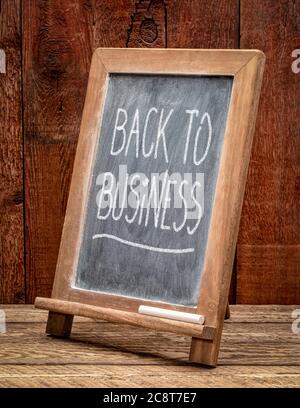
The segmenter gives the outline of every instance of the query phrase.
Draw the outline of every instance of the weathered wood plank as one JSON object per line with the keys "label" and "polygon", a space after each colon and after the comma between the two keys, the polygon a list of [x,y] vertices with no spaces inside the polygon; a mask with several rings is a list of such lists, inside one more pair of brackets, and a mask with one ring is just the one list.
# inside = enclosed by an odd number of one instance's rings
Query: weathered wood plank
{"label": "weathered wood plank", "polygon": [[58,366],[52,365],[30,366],[19,366],[8,365],[0,367],[0,387],[116,387],[232,387],[299,387],[300,381],[300,367],[284,367],[277,366],[271,367],[219,367],[214,370],[208,370],[204,368],[192,366],[147,366],[147,368],[139,366],[118,366],[70,365]]}
{"label": "weathered wood plank", "polygon": [[20,0],[2,0],[0,11],[0,49],[3,49],[6,55],[6,73],[0,73],[0,203],[0,302],[11,303],[24,303],[25,299],[24,273],[23,204],[23,172],[22,149],[23,142],[22,131],[22,105],[21,82],[21,27]]}
{"label": "weathered wood plank", "polygon": [[230,322],[234,323],[235,322],[245,323],[249,322],[266,323],[274,323],[279,322],[286,323],[293,322],[292,313],[295,309],[299,309],[300,307],[299,305],[232,305],[230,307],[233,313],[231,313]]}
{"label": "weathered wood plank", "polygon": [[167,17],[166,0],[139,0],[135,2],[135,9],[131,16],[131,22],[128,31],[128,37],[126,43],[126,47],[132,47],[136,48],[145,47],[151,48],[156,47],[163,48],[167,47],[167,29],[166,25],[167,21]]}
{"label": "weathered wood plank", "polygon": [[[74,364],[78,363],[87,364],[91,363],[96,364],[169,364],[188,363],[188,355],[191,338],[186,337],[130,327],[125,325],[117,325],[109,323],[81,323],[74,323],[70,340],[53,339],[44,335],[45,324],[37,323],[26,324],[18,323],[7,323],[7,333],[1,335],[0,364]],[[225,323],[221,347],[220,365],[300,365],[300,335],[292,334],[291,323],[270,323],[266,324],[248,323]]]}
{"label": "weathered wood plank", "polygon": [[167,2],[167,14],[168,18],[167,27],[167,44],[169,48],[238,48],[239,40],[239,13],[238,2],[234,0],[212,0],[208,2],[200,2],[197,0],[190,0],[188,1],[181,1]]}
{"label": "weathered wood plank", "polygon": [[173,387],[300,387],[300,336],[292,333],[290,316],[294,306],[232,306],[232,318],[224,326],[219,364],[215,370],[208,370],[188,362],[188,355],[191,338],[152,331],[128,326],[75,318],[71,338],[67,340],[50,338],[44,334],[47,314],[30,306],[19,306],[11,305],[4,307],[8,318],[7,332],[0,335],[0,387],[63,387],[156,387],[160,386]]}
{"label": "weathered wood plank", "polygon": [[300,245],[245,245],[239,244],[237,252],[238,256],[238,281],[237,292],[238,300],[242,303],[272,303],[275,301],[280,304],[292,304],[300,301]]}
{"label": "weathered wood plank", "polygon": [[[129,365],[169,365],[188,364],[189,344],[184,347],[174,347],[172,351],[166,350],[172,343],[162,339],[161,351],[157,348],[151,352],[149,344],[144,340],[144,347],[139,350],[135,347],[122,347],[120,351],[116,344],[105,343],[99,344],[99,340],[93,343],[90,339],[84,342],[81,341],[69,340],[68,344],[61,344],[62,340],[52,339],[57,344],[51,344],[49,338],[47,342],[37,342],[18,344],[16,349],[16,344],[4,345],[0,353],[1,365],[12,364],[34,365],[49,364],[61,365],[68,364],[74,364],[115,365],[119,366],[120,364]],[[238,366],[242,365],[253,366],[261,365],[266,366],[281,366],[300,365],[299,347],[299,343],[292,346],[289,344],[281,345],[269,343],[264,347],[260,344],[250,344],[241,342],[237,344],[221,344],[220,356],[218,362],[218,366],[229,365],[233,365]]]}
{"label": "weathered wood plank", "polygon": [[[115,339],[120,345],[127,346],[133,343],[143,345],[144,340],[148,335],[151,339],[151,342],[155,341],[159,345],[161,336],[172,341],[172,334],[140,328],[134,328],[128,325],[103,322],[85,321],[87,322],[75,322],[72,331],[72,339],[95,342],[99,339],[100,344],[107,336],[111,339]],[[288,343],[299,345],[300,341],[300,337],[292,332],[291,323],[265,323],[261,324],[253,323],[226,323],[224,324],[225,330],[223,340],[229,341],[233,343],[238,343],[241,341],[249,343],[268,342],[280,343],[283,337]],[[43,341],[42,334],[46,339],[45,332],[45,323],[32,323],[24,325],[23,323],[7,323],[9,330],[6,334],[1,334],[2,344],[4,341],[17,342],[22,338],[24,343],[32,340],[39,341]],[[176,335],[176,342],[173,343],[175,348],[178,342],[185,344],[188,343],[189,337],[180,335]],[[161,335],[156,337],[156,332]],[[14,337],[9,336],[14,335]]]}
{"label": "weathered wood plank", "polygon": [[299,22],[300,2],[289,0],[276,1],[241,0],[240,7],[241,48],[258,48],[266,53],[266,66],[252,154],[252,159],[250,165],[238,245],[238,258],[237,303],[300,303],[300,275],[299,271],[300,237],[299,194],[299,181],[300,161],[299,157],[300,109],[300,87],[299,76],[292,72],[291,65],[293,60],[291,56],[294,49],[299,48],[300,36]]}

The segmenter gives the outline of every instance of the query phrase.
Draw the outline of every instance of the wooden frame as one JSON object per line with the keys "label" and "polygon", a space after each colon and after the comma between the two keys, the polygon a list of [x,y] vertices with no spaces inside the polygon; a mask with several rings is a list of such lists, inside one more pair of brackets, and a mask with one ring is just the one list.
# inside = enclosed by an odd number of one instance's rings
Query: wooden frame
{"label": "wooden frame", "polygon": [[[52,299],[36,298],[35,306],[50,310],[47,333],[66,335],[70,334],[72,322],[70,315],[81,315],[189,335],[193,337],[190,355],[191,361],[214,366],[217,362],[223,323],[225,315],[238,230],[251,147],[265,58],[263,52],[250,50],[196,50],[154,49],[97,49],[93,55],[86,100],[82,121],[69,197],[53,289]],[[142,304],[206,315],[206,320],[203,326],[154,317],[138,315],[137,311],[142,300],[82,290],[72,287],[73,281],[75,275],[83,229],[84,214],[87,203],[89,187],[89,178],[92,168],[107,86],[108,73],[117,73],[195,75],[224,75],[233,77],[233,85],[219,169],[200,289],[198,307],[193,308],[143,300]]]}

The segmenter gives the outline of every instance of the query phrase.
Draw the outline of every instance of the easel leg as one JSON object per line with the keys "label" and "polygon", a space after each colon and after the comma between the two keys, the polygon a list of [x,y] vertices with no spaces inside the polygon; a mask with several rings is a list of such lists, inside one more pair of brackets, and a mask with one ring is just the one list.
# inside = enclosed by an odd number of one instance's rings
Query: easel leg
{"label": "easel leg", "polygon": [[[219,326],[213,341],[201,339],[193,338],[191,344],[189,360],[192,362],[214,367],[217,365],[222,333],[223,321],[220,328]],[[230,311],[229,302],[227,302],[226,311],[224,318],[229,320],[230,316]]]}
{"label": "easel leg", "polygon": [[217,331],[215,337],[213,341],[206,340],[194,338],[192,338],[189,360],[192,362],[208,366],[215,367],[217,364],[218,357],[220,346],[222,331],[222,326]]}
{"label": "easel leg", "polygon": [[48,317],[48,319],[46,329],[46,334],[47,334],[59,337],[69,337],[71,333],[72,326],[73,320],[73,315],[62,314],[50,311]]}
{"label": "easel leg", "polygon": [[229,301],[227,304],[225,315],[225,320],[229,319],[230,317],[230,310]]}

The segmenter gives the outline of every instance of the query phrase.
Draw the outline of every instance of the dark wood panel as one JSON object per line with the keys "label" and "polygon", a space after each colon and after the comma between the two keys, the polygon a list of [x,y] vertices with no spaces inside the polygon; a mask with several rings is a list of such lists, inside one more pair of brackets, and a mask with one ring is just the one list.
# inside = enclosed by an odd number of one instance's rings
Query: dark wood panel
{"label": "dark wood panel", "polygon": [[162,48],[167,47],[167,30],[166,26],[167,22],[167,16],[166,1],[162,0],[140,0],[136,2],[134,12],[131,17],[131,22],[128,31],[128,38],[126,44],[127,47],[158,47]]}
{"label": "dark wood panel", "polygon": [[167,47],[172,48],[238,48],[239,42],[239,1],[235,0],[212,0],[208,1],[190,0],[170,0],[166,2],[167,4]]}
{"label": "dark wood panel", "polygon": [[23,303],[25,299],[24,284],[24,254],[23,225],[23,175],[22,152],[22,113],[21,108],[22,104],[21,91],[21,41],[20,0],[0,0],[0,47],[6,53],[6,73],[0,73],[0,189],[0,301],[4,303]]}
{"label": "dark wood panel", "polygon": [[128,38],[127,30],[130,25],[130,17],[133,12],[133,0],[124,0],[115,2],[68,0],[32,0],[23,2],[24,44],[24,106],[26,201],[26,232],[27,272],[26,276],[27,302],[33,302],[36,295],[49,296],[51,292],[67,198],[83,105],[92,50],[99,46],[109,46],[120,47],[125,46]]}
{"label": "dark wood panel", "polygon": [[260,105],[243,209],[238,245],[238,302],[255,303],[300,303],[300,275],[296,259],[299,259],[300,229],[300,206],[299,202],[300,186],[300,76],[292,72],[292,51],[300,46],[300,1],[286,0],[276,1],[242,0],[240,12],[241,48],[258,48],[266,53],[267,60]]}
{"label": "dark wood panel", "polygon": [[300,297],[300,245],[289,246],[239,245],[237,253],[238,258],[237,298],[239,303],[248,304],[298,304]]}

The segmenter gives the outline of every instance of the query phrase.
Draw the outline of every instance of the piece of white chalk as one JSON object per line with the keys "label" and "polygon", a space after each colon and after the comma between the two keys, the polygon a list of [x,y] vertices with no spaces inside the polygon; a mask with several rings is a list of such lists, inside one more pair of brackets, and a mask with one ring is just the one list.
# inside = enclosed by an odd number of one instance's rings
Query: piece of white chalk
{"label": "piece of white chalk", "polygon": [[152,307],[150,306],[140,305],[138,311],[139,313],[152,316],[164,318],[192,323],[200,324],[204,324],[205,319],[203,315],[196,314],[178,311],[160,308]]}

